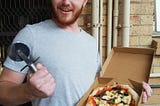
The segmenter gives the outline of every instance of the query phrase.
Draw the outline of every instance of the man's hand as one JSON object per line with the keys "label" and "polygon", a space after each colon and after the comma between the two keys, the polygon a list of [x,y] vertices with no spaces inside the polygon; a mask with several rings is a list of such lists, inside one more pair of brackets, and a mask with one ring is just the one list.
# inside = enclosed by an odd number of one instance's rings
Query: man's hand
{"label": "man's hand", "polygon": [[27,82],[27,92],[29,93],[28,97],[30,97],[32,99],[39,98],[43,98],[51,96],[54,91],[55,87],[55,83],[54,79],[51,74],[46,70],[48,69],[40,64],[37,64],[36,67],[38,71],[35,73],[31,73],[29,76],[29,78]]}
{"label": "man's hand", "polygon": [[152,90],[150,86],[148,86],[150,85],[145,82],[142,82],[142,86],[144,90],[142,93],[142,102],[145,103],[148,101],[149,97],[151,97],[153,91]]}

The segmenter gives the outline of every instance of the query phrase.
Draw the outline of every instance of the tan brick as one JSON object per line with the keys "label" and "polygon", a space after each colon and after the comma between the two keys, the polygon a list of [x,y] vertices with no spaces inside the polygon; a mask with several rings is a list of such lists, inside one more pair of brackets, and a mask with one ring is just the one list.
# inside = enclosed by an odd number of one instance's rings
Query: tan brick
{"label": "tan brick", "polygon": [[140,0],[144,3],[146,2],[149,3],[149,2],[152,3],[156,0]]}
{"label": "tan brick", "polygon": [[151,35],[152,35],[152,27],[150,26],[144,25],[146,26],[131,26],[130,30],[130,34],[133,35],[148,35],[146,36]]}
{"label": "tan brick", "polygon": [[149,82],[147,83],[155,85],[157,84],[160,84],[160,78],[149,78]]}
{"label": "tan brick", "polygon": [[132,16],[130,16],[130,21],[131,25],[139,25],[141,23],[141,19],[140,16],[136,15]]}
{"label": "tan brick", "polygon": [[137,36],[131,36],[130,39],[130,43],[131,47],[133,45],[139,45],[139,37]]}
{"label": "tan brick", "polygon": [[138,4],[133,3],[131,4],[130,5],[130,14],[132,15],[137,14],[141,14],[141,7],[140,3]]}
{"label": "tan brick", "polygon": [[159,56],[155,56],[157,57],[153,59],[153,66],[157,66],[155,67],[160,66],[160,57]]}
{"label": "tan brick", "polygon": [[151,45],[152,39],[152,37],[150,36],[140,36],[140,39],[139,44],[142,45]]}
{"label": "tan brick", "polygon": [[144,25],[142,24],[146,25],[144,24],[150,24],[151,25],[150,28],[152,26],[153,20],[153,16],[151,15],[141,15],[141,24]]}
{"label": "tan brick", "polygon": [[153,95],[155,95],[160,94],[160,88],[156,88],[152,89],[153,91]]}
{"label": "tan brick", "polygon": [[140,35],[140,27],[142,26],[131,26],[130,31],[130,35]]}
{"label": "tan brick", "polygon": [[153,68],[152,72],[155,73],[160,73],[160,67],[156,66],[158,67],[153,67]]}
{"label": "tan brick", "polygon": [[132,4],[132,2],[141,2],[141,0],[130,0]]}
{"label": "tan brick", "polygon": [[131,11],[130,9],[131,14],[153,14],[153,10],[154,8],[152,3],[143,3],[145,4],[139,3],[140,4],[136,3],[132,3],[131,6]]}
{"label": "tan brick", "polygon": [[153,10],[154,8],[152,4],[150,3],[146,4],[148,3],[145,4],[144,2],[141,6],[141,14],[153,14]]}

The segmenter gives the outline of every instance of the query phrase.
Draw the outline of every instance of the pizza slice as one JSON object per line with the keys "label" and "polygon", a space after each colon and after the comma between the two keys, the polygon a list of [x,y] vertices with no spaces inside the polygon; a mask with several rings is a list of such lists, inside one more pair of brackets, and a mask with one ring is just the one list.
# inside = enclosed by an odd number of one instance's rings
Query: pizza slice
{"label": "pizza slice", "polygon": [[113,86],[109,86],[99,87],[93,90],[93,91],[90,95],[87,101],[87,102],[86,106],[136,106],[137,103],[139,98],[138,94],[130,87],[128,86],[130,85],[111,85]]}

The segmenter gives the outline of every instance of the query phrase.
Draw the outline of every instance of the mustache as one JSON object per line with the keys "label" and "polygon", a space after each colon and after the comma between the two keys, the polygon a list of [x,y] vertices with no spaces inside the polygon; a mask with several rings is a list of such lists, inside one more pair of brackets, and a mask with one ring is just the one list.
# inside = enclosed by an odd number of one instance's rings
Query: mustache
{"label": "mustache", "polygon": [[64,11],[70,11],[74,9],[70,6],[62,4],[62,5],[59,6],[59,10],[60,9]]}

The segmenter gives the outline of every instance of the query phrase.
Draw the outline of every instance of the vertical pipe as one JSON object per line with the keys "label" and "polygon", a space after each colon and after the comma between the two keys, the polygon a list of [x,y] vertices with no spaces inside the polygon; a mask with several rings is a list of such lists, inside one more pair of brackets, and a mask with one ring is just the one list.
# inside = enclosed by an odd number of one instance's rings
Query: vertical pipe
{"label": "vertical pipe", "polygon": [[123,11],[124,16],[123,19],[123,25],[122,28],[123,26],[122,33],[122,37],[123,35],[122,42],[123,40],[122,45],[125,47],[129,47],[129,37],[130,23],[130,0],[124,0],[124,2],[123,0],[124,4],[123,8],[124,6]]}
{"label": "vertical pipe", "polygon": [[100,54],[101,58],[101,62],[102,64],[104,60],[103,59],[103,23],[102,25],[103,21],[103,0],[100,0],[100,26],[99,31],[100,29],[99,33],[100,31],[99,37],[100,35]]}
{"label": "vertical pipe", "polygon": [[113,19],[113,46],[116,47],[117,46],[117,42],[118,38],[117,40],[118,32],[117,28],[118,24],[118,19],[119,11],[118,6],[119,0],[114,0],[114,7],[113,14],[114,18]]}
{"label": "vertical pipe", "polygon": [[98,37],[99,33],[99,27],[98,29],[99,20],[99,0],[92,0],[92,35],[96,38],[97,42],[97,48],[99,52],[99,35]]}
{"label": "vertical pipe", "polygon": [[113,2],[112,4],[113,1],[112,0],[108,0],[108,28],[107,32],[108,30],[107,35],[107,54],[108,56],[111,50],[111,45],[112,41],[111,43],[112,35],[112,6]]}

